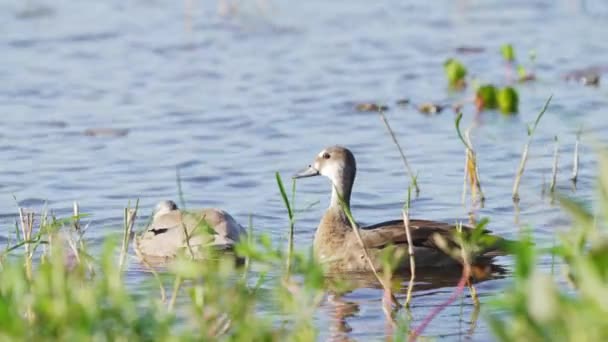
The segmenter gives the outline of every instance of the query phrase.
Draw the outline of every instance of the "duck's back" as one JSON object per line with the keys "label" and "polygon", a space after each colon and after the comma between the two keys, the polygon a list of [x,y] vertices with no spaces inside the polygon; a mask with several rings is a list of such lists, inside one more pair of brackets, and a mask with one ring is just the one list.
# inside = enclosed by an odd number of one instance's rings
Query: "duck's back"
{"label": "duck's back", "polygon": [[214,208],[207,208],[193,211],[172,210],[155,218],[142,235],[136,239],[136,251],[146,256],[163,257],[173,257],[181,250],[188,247],[197,248],[208,246],[223,249],[232,247],[241,237],[246,232],[232,216],[222,210]]}
{"label": "duck's back", "polygon": [[[324,216],[315,235],[315,253],[322,262],[327,263],[331,271],[371,271],[371,267],[365,259],[359,242],[349,224],[345,222],[338,213],[328,211]],[[424,268],[453,266],[462,262],[451,257],[438,246],[437,239],[439,235],[448,243],[448,248],[460,248],[454,238],[456,230],[456,226],[442,222],[411,219],[409,225],[416,266]],[[401,257],[401,266],[407,267],[409,263],[406,257],[408,252],[408,240],[403,220],[391,220],[360,228],[359,232],[375,267],[378,271],[382,268],[381,255],[386,247],[394,245],[395,256]],[[492,257],[501,254],[498,248],[502,239],[495,237],[497,240],[495,244],[478,251],[473,251],[474,261]],[[465,234],[471,234],[472,228],[463,225],[462,229]],[[484,229],[484,234],[489,236],[490,232]]]}

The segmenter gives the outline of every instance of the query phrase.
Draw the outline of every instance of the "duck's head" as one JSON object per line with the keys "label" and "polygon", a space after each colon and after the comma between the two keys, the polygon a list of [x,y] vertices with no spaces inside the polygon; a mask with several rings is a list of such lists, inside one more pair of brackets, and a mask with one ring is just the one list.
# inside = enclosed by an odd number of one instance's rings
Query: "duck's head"
{"label": "duck's head", "polygon": [[356,173],[356,162],[353,153],[345,147],[339,146],[332,146],[324,149],[318,153],[313,162],[306,168],[292,177],[297,178],[302,178],[322,175],[330,179],[334,187],[334,191],[337,189],[347,202],[350,198],[350,194]]}
{"label": "duck's head", "polygon": [[158,203],[155,208],[153,218],[155,219],[171,211],[175,210],[179,209],[178,208],[177,204],[173,201],[169,200],[163,200]]}

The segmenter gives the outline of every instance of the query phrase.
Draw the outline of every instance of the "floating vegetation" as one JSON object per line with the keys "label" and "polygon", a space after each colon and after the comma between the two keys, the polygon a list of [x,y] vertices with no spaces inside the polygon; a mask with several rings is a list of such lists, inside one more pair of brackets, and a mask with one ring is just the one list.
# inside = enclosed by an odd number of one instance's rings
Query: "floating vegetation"
{"label": "floating vegetation", "polygon": [[515,62],[515,52],[513,46],[510,44],[505,44],[501,46],[500,50],[503,58],[507,63],[511,63]]}
{"label": "floating vegetation", "polygon": [[567,81],[579,82],[578,83],[588,86],[599,86],[600,82],[601,74],[608,72],[608,66],[593,66],[585,68],[574,70],[567,72],[561,77]]}
{"label": "floating vegetation", "polygon": [[504,87],[506,88],[499,89],[496,96],[498,107],[503,114],[515,114],[518,112],[519,104],[519,97],[517,91],[512,87]]}
{"label": "floating vegetation", "polygon": [[475,106],[478,111],[489,110],[493,110],[498,107],[497,96],[497,91],[495,86],[488,84],[479,87],[476,92],[475,97]]}
{"label": "floating vegetation", "polygon": [[[514,68],[516,69],[517,73],[517,82],[527,82],[532,81],[536,79],[534,72],[528,71],[526,69],[523,65],[517,63],[515,50],[512,44],[505,44],[501,46],[500,51],[504,61],[506,62],[508,67],[507,72],[507,78],[512,81]],[[533,50],[530,54],[530,61],[534,64],[536,58],[536,54]]]}
{"label": "floating vegetation", "polygon": [[[590,205],[556,194],[563,212],[567,214],[571,223],[570,228],[560,234],[556,244],[553,248],[540,248],[536,246],[529,231],[522,232],[518,246],[514,250],[515,256],[512,285],[496,296],[492,303],[487,316],[491,330],[498,341],[604,341],[608,339],[608,308],[605,295],[608,288],[608,239],[604,230],[608,205],[608,156],[605,151],[599,155],[599,180],[596,184],[599,195],[599,203]],[[546,272],[546,256],[559,265],[561,272]],[[571,286],[564,286],[564,277],[559,274],[564,273]]]}
{"label": "floating vegetation", "polygon": [[517,67],[518,81],[522,83],[536,80],[536,77],[534,73],[529,73],[522,65],[518,65]]}
{"label": "floating vegetation", "polygon": [[405,107],[409,105],[411,101],[409,100],[411,99],[404,98],[403,99],[399,99],[396,101],[396,105],[401,107]]}
{"label": "floating vegetation", "polygon": [[385,105],[380,105],[376,103],[360,103],[355,106],[356,110],[363,112],[371,112],[386,111],[390,108],[389,107]]}
{"label": "floating vegetation", "polygon": [[465,66],[459,61],[453,58],[448,58],[444,63],[444,69],[446,77],[448,81],[449,88],[453,90],[463,90],[466,86],[466,82],[465,78],[467,74],[467,70]]}
{"label": "floating vegetation", "polygon": [[434,103],[428,102],[427,103],[423,103],[418,106],[418,110],[420,113],[428,115],[439,114],[446,107],[443,105],[438,104]]}
{"label": "floating vegetation", "polygon": [[101,127],[99,128],[91,128],[87,129],[84,131],[84,135],[88,136],[97,137],[121,137],[125,136],[129,133],[129,129],[125,129],[109,128]]}
{"label": "floating vegetation", "polygon": [[499,89],[493,85],[487,84],[479,87],[476,92],[475,97],[475,106],[478,112],[486,110],[494,110],[499,109],[502,114],[514,114],[518,112],[519,104],[519,99],[517,91],[512,87],[507,87]]}
{"label": "floating vegetation", "polygon": [[485,51],[485,48],[477,46],[460,46],[455,48],[455,52],[461,54],[477,54],[481,53]]}

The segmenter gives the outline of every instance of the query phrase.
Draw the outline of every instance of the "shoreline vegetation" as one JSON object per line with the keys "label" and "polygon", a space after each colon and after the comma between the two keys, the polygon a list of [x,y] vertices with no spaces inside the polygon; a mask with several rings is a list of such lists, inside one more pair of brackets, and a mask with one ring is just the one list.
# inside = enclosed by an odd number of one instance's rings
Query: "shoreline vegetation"
{"label": "shoreline vegetation", "polygon": [[[90,254],[85,236],[88,226],[82,226],[83,215],[75,202],[72,217],[58,218],[47,212],[37,215],[20,207],[13,238],[0,253],[0,340],[116,340],[123,339],[146,340],[315,340],[320,332],[315,325],[315,312],[324,303],[344,305],[339,296],[357,287],[342,277],[327,277],[310,252],[294,251],[294,228],[296,223],[295,180],[289,194],[278,172],[276,181],[287,212],[288,248],[272,242],[269,235],[256,233],[250,220],[248,239],[239,243],[231,255],[221,255],[212,249],[205,249],[204,261],[194,261],[192,252],[188,250],[161,267],[139,260],[130,249],[139,210],[139,202],[124,209],[123,234],[106,240],[98,256]],[[470,300],[474,308],[469,331],[473,332],[481,308],[495,338],[502,341],[525,340],[603,340],[608,338],[608,323],[604,318],[608,311],[608,240],[603,230],[608,211],[608,153],[600,152],[598,182],[599,198],[597,212],[591,212],[587,207],[552,190],[551,194],[573,221],[571,230],[557,235],[556,245],[549,249],[535,246],[529,229],[520,231],[519,241],[511,246],[514,262],[511,282],[506,289],[481,303],[474,285],[479,276],[469,263],[471,252],[483,246],[482,234],[456,235],[463,248],[453,251],[443,242],[444,252],[464,261],[462,269],[452,284],[455,288],[447,300],[436,307],[417,325],[413,325],[411,317],[417,308],[411,293],[420,270],[415,270],[415,254],[409,250],[410,270],[405,279],[391,271],[398,261],[389,252],[384,258],[384,271],[376,273],[368,284],[383,289],[382,307],[387,324],[386,335],[393,340],[416,340],[443,310],[457,299]],[[463,205],[467,187],[471,192],[471,218],[475,217],[475,210],[484,203],[476,157],[468,130],[464,136],[460,131],[460,114],[456,119],[456,131],[465,148],[465,179]],[[134,292],[127,287],[125,275],[130,262],[140,262],[151,274],[144,289]],[[381,117],[399,150],[412,181],[403,210],[404,229],[408,232],[412,190],[418,193],[416,180],[386,119],[380,111]],[[537,264],[540,256],[553,257],[554,264],[567,271],[548,274],[539,270]],[[331,322],[337,326],[331,332],[347,334],[346,315]],[[524,150],[523,161],[534,130],[549,104],[550,96],[529,133],[530,138]],[[470,222],[480,233],[488,223],[487,219]],[[352,226],[357,227],[347,204],[342,203]],[[579,132],[574,159],[578,160]],[[235,257],[245,259],[244,263],[236,262]],[[524,172],[520,166],[516,179]],[[573,179],[579,172],[576,164]],[[269,315],[260,315],[261,308]],[[468,287],[470,296],[463,294]]]}

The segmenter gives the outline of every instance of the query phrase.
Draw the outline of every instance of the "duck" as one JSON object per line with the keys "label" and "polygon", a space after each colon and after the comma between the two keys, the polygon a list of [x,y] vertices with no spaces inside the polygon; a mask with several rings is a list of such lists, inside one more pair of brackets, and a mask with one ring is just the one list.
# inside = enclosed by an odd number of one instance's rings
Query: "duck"
{"label": "duck", "polygon": [[[404,269],[409,266],[408,258],[402,257],[408,255],[408,242],[403,219],[391,220],[367,226],[356,226],[370,258],[372,266],[365,257],[364,251],[345,212],[345,207],[350,208],[351,194],[356,174],[356,161],[354,155],[348,148],[336,145],[325,148],[317,154],[312,164],[294,175],[294,179],[318,176],[324,176],[330,179],[332,186],[331,198],[329,206],[322,217],[314,235],[313,246],[313,254],[317,260],[323,264],[329,272],[372,272],[372,267],[377,271],[383,270],[382,253],[389,246],[394,246],[394,253],[400,260],[397,267]],[[473,228],[463,225],[459,226],[437,221],[418,219],[409,219],[409,225],[416,268],[438,268],[462,265],[462,260],[447,253],[438,244],[437,234],[445,239],[451,247],[459,247],[454,234],[459,228],[466,234],[471,233]],[[471,263],[490,262],[495,256],[505,254],[502,238],[492,235],[487,229],[481,233],[487,235],[492,243],[476,252]]]}
{"label": "duck", "polygon": [[204,248],[211,248],[224,251],[233,249],[234,245],[242,239],[246,238],[247,232],[230,214],[223,210],[216,208],[206,208],[194,210],[180,210],[175,202],[170,200],[163,200],[158,203],[154,210],[151,222],[142,234],[135,238],[135,250],[139,257],[148,260],[168,259],[177,256],[180,252],[191,253],[194,258],[199,259],[204,257]]}

